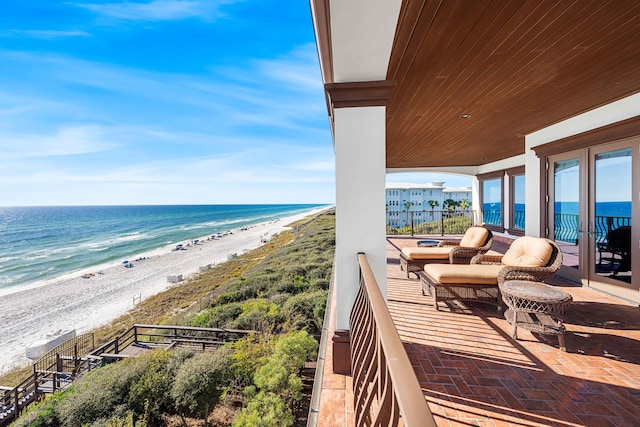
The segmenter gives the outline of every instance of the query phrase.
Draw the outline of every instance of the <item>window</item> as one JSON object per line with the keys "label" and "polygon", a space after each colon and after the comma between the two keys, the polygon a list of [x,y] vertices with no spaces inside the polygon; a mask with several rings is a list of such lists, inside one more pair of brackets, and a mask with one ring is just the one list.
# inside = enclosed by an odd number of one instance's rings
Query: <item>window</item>
{"label": "window", "polygon": [[520,235],[524,234],[526,214],[525,213],[525,182],[524,167],[518,167],[506,171],[509,177],[510,189],[510,220],[509,229],[510,234]]}
{"label": "window", "polygon": [[484,224],[489,228],[500,232],[504,231],[503,218],[503,183],[504,171],[500,171],[478,176],[480,183],[480,192],[482,216]]}

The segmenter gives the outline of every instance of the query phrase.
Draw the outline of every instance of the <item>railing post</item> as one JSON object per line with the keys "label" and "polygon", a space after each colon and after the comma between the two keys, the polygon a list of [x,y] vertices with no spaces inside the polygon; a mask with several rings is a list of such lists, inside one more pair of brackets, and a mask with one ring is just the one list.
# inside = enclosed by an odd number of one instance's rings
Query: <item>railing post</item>
{"label": "railing post", "polygon": [[414,212],[410,212],[411,230],[411,236],[414,236]]}
{"label": "railing post", "polygon": [[134,331],[134,343],[137,343],[138,342],[138,338],[137,325],[134,325],[133,329]]}
{"label": "railing post", "polygon": [[614,218],[610,216],[607,216],[606,219],[607,227],[607,231],[606,235],[608,236],[611,231],[612,231],[613,227],[613,220]]}
{"label": "railing post", "polygon": [[14,406],[15,410],[14,412],[15,418],[17,418],[20,411],[19,402],[19,388],[16,386],[14,389],[14,397],[15,401]]}
{"label": "railing post", "polygon": [[34,364],[33,367],[33,375],[34,387],[37,392],[38,386],[38,375],[36,367],[36,364]]}
{"label": "railing post", "polygon": [[58,373],[62,372],[63,371],[62,360],[59,353],[56,353],[56,371],[54,374],[54,392],[55,390],[57,385],[59,385],[55,383],[58,381]]}
{"label": "railing post", "polygon": [[444,236],[444,211],[442,211],[440,212],[441,220],[441,236]]}
{"label": "railing post", "polygon": [[77,341],[74,345],[73,366],[74,366],[72,374],[72,377],[74,377],[79,367],[78,345],[77,343]]}

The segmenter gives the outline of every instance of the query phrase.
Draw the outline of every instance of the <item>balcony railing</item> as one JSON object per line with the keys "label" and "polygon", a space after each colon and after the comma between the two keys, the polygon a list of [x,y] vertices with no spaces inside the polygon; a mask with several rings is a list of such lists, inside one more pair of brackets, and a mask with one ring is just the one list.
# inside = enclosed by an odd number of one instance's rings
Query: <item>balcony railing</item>
{"label": "balcony railing", "polygon": [[[554,219],[554,226],[555,232],[554,239],[558,241],[573,243],[578,244],[580,226],[579,225],[579,215],[575,214],[555,214]],[[596,244],[601,244],[606,242],[608,234],[614,229],[624,226],[631,226],[631,217],[621,216],[597,216],[594,218],[593,231]]]}
{"label": "balcony railing", "polygon": [[462,234],[471,226],[476,223],[476,212],[472,210],[411,210],[409,211],[387,211],[386,216],[387,234],[404,234],[408,235],[421,234],[429,235]]}
{"label": "balcony railing", "polygon": [[351,358],[356,426],[408,426],[435,427],[435,421],[429,409],[414,372],[369,264],[365,254],[357,254],[360,267],[360,285],[350,317],[351,351]]}

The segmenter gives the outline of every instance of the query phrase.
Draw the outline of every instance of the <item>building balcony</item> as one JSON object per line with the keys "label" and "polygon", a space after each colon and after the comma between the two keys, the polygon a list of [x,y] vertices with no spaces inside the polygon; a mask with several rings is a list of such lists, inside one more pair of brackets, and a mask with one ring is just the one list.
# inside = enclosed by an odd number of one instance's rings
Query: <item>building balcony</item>
{"label": "building balcony", "polygon": [[[453,302],[435,311],[432,297],[422,295],[419,281],[412,274],[410,279],[400,270],[399,253],[402,247],[415,244],[416,239],[405,236],[390,236],[387,240],[387,274],[388,286],[387,307],[435,423],[441,426],[638,426],[640,420],[640,309],[619,299],[555,278],[546,281],[570,293],[574,299],[564,324],[567,352],[559,351],[557,337],[537,335],[519,328],[517,341],[511,338],[511,327],[493,306]],[[352,376],[334,374],[332,348],[329,343],[322,359],[324,366],[316,379],[317,389],[310,425],[322,426],[356,426]],[[510,242],[496,239],[492,250],[503,253]],[[325,333],[330,337],[333,333],[334,324],[330,321]]]}

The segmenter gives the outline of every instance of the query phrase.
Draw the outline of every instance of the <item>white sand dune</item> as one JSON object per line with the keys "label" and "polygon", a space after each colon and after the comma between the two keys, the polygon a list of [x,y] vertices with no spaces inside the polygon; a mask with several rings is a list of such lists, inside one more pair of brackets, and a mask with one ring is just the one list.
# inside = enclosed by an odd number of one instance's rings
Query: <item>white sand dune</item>
{"label": "white sand dune", "polygon": [[17,287],[3,293],[0,298],[0,374],[17,365],[27,365],[30,361],[24,356],[26,346],[54,331],[74,329],[80,334],[107,323],[130,310],[139,297],[143,300],[173,286],[179,286],[185,282],[169,283],[166,277],[176,275],[189,276],[198,272],[200,268],[209,264],[217,264],[227,261],[229,255],[235,253],[239,255],[262,244],[261,236],[271,236],[282,231],[291,223],[322,210],[323,209],[252,226],[246,230],[234,230],[232,234],[213,240],[205,238],[199,239],[198,244],[185,245],[185,250],[173,251],[173,245],[148,254],[134,254],[129,259],[133,264],[133,268],[125,268],[122,264],[98,267],[39,284],[38,286]]}

